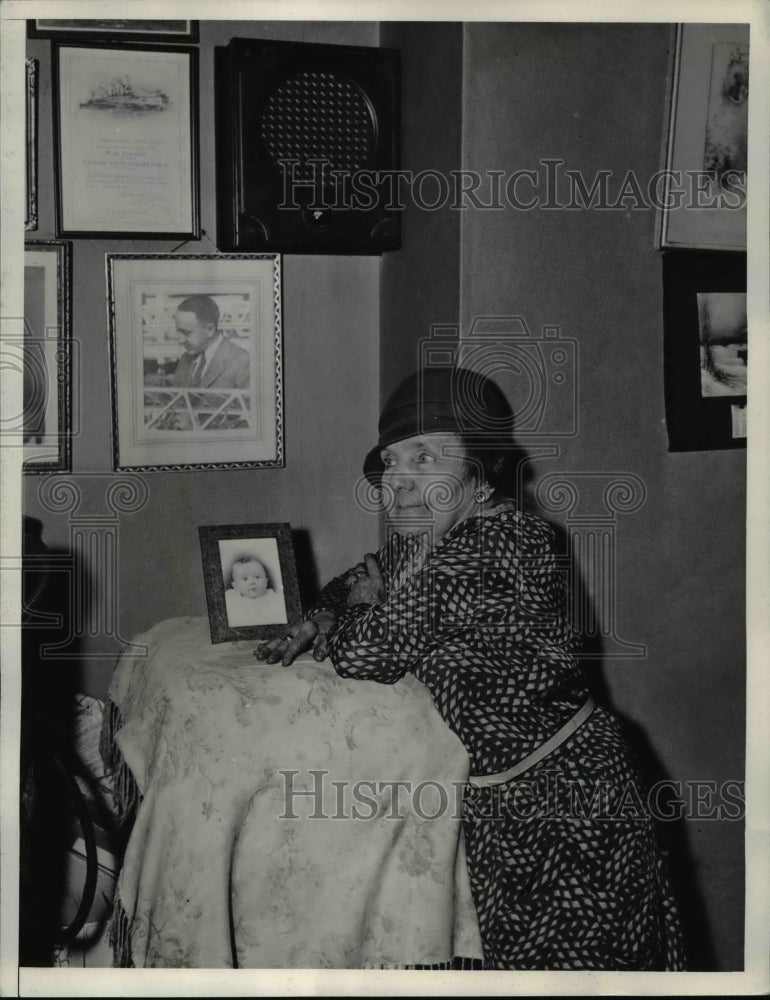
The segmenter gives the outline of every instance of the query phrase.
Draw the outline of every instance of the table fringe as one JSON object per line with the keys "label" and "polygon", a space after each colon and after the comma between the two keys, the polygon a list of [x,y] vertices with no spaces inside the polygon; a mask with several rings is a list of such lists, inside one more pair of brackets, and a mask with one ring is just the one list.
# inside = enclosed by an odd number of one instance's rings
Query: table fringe
{"label": "table fringe", "polygon": [[106,707],[100,739],[100,753],[106,770],[113,775],[115,804],[118,825],[122,828],[131,822],[142,797],[133,775],[124,760],[114,738],[124,724],[121,711],[117,705],[110,698]]}
{"label": "table fringe", "polygon": [[118,888],[114,898],[114,908],[110,926],[109,941],[113,951],[113,968],[134,968],[131,947],[131,920],[123,907]]}

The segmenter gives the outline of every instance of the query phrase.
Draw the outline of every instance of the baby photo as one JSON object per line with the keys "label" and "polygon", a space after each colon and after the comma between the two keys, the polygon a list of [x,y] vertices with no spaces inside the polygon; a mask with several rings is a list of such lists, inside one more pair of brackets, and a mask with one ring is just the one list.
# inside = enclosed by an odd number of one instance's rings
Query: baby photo
{"label": "baby photo", "polygon": [[228,626],[239,627],[258,625],[283,624],[288,620],[284,601],[277,545],[275,539],[239,539],[221,540],[219,544]]}

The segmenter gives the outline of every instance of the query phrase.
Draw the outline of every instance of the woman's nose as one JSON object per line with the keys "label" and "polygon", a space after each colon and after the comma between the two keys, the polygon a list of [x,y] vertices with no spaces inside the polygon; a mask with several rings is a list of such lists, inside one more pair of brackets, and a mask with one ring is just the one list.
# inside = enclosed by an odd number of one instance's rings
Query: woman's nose
{"label": "woman's nose", "polygon": [[391,486],[397,490],[410,490],[414,488],[414,478],[408,470],[402,466],[394,466],[388,470],[387,478]]}

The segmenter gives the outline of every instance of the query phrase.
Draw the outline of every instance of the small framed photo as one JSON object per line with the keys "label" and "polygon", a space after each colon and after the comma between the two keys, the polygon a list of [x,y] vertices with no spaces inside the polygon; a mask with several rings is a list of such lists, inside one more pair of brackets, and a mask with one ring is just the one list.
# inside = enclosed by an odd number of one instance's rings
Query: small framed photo
{"label": "small framed photo", "polygon": [[268,639],[283,636],[288,628],[301,620],[302,614],[290,525],[286,523],[204,526],[198,527],[212,643],[241,639]]}
{"label": "small framed photo", "polygon": [[107,269],[113,405],[114,462],[116,471],[163,471],[208,468],[262,468],[283,466],[283,409],[280,257],[272,254],[244,255],[107,254]]}
{"label": "small framed photo", "polygon": [[149,48],[136,44],[55,43],[53,69],[55,108],[57,234],[68,237],[195,239],[200,236],[199,207],[197,111],[198,51],[191,48],[160,46]]}
{"label": "small framed photo", "polygon": [[72,19],[32,19],[27,21],[27,33],[30,38],[111,39],[129,41],[197,43],[199,38],[199,25],[197,20],[101,19]]}
{"label": "small framed photo", "polygon": [[659,218],[659,247],[664,248],[683,248],[746,251],[746,198],[749,74],[749,24],[682,24],[677,27],[666,145],[665,170]]}
{"label": "small framed photo", "polygon": [[23,394],[18,414],[10,413],[3,420],[3,434],[6,446],[19,445],[23,450],[23,472],[28,473],[70,472],[72,358],[70,291],[70,257],[68,244],[56,241],[29,241],[25,244],[24,267],[24,317],[17,334],[4,337],[3,351],[8,363],[23,372]]}
{"label": "small framed photo", "polygon": [[684,451],[746,447],[748,344],[746,298],[746,254],[695,252],[671,252],[664,254],[665,392],[670,451]]}
{"label": "small framed photo", "polygon": [[38,89],[38,61],[29,57],[26,61],[25,116],[26,138],[26,168],[25,172],[26,206],[25,231],[35,231],[38,227],[37,185],[38,151],[37,133]]}

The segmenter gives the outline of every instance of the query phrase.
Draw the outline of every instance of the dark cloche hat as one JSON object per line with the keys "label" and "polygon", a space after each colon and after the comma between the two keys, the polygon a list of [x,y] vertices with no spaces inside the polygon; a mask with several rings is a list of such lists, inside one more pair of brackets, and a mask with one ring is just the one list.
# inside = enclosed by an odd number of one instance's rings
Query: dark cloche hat
{"label": "dark cloche hat", "polygon": [[482,444],[510,442],[512,411],[505,396],[495,383],[481,373],[460,367],[429,367],[412,374],[402,381],[387,399],[380,416],[378,444],[366,456],[363,469],[366,478],[376,483],[384,470],[380,454],[381,450],[391,444],[417,435],[451,431],[475,443]]}

